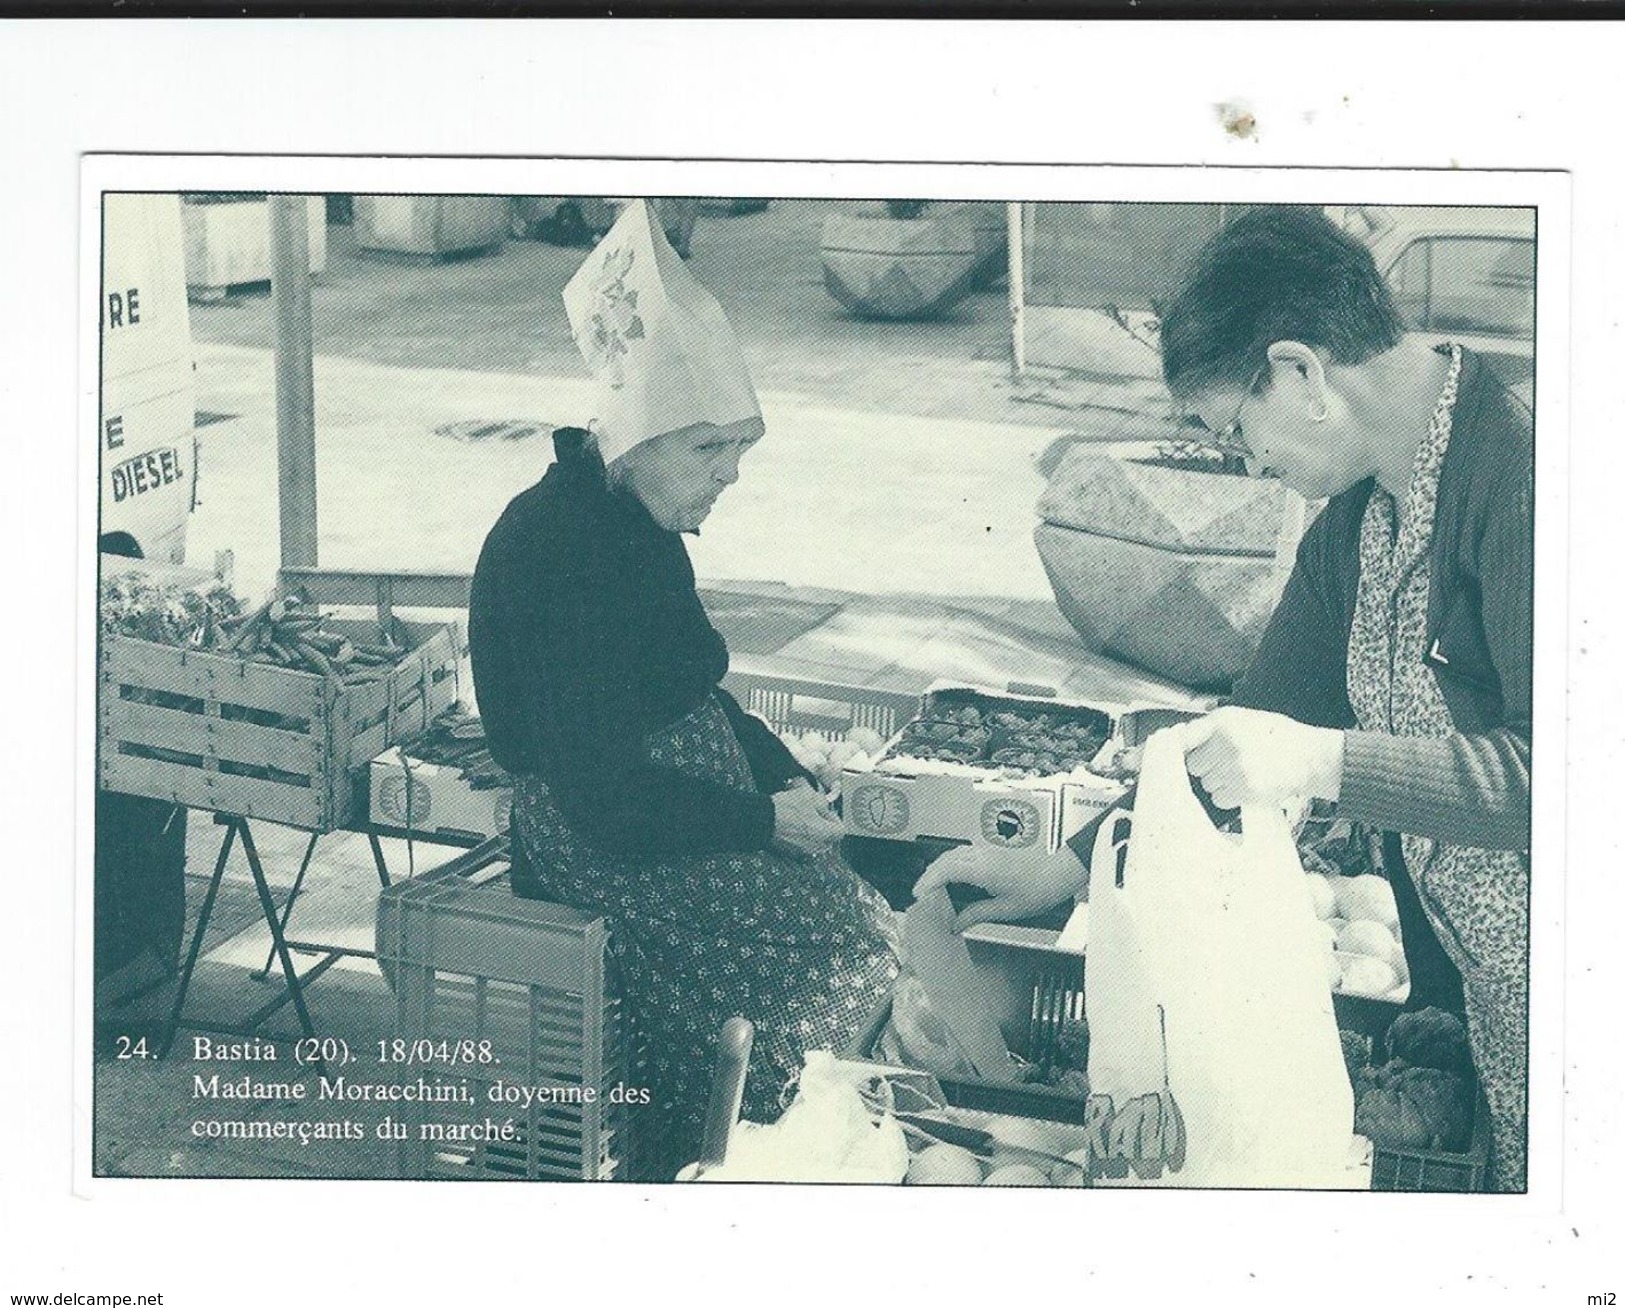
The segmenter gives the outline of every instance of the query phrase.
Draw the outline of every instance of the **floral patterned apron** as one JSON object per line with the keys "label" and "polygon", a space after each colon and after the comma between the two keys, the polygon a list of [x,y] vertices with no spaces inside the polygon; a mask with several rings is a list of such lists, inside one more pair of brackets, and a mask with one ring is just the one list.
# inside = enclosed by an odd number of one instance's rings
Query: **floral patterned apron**
{"label": "floral patterned apron", "polygon": [[[698,1153],[719,1031],[728,1016],[743,1014],[757,1027],[742,1111],[745,1119],[771,1123],[779,1116],[781,1090],[800,1071],[808,1049],[842,1049],[855,1038],[898,976],[896,919],[883,897],[848,868],[836,850],[804,863],[768,851],[684,856],[659,862],[610,855],[573,831],[541,779],[528,775],[517,782],[513,820],[532,869],[520,892],[607,916],[613,959],[641,1051],[652,1104],[632,1110],[637,1152],[630,1179],[668,1181]],[[712,697],[685,718],[647,739],[655,763],[753,792],[750,767],[720,704]]]}
{"label": "floral patterned apron", "polygon": [[[1526,852],[1474,849],[1407,834],[1401,838],[1406,867],[1427,917],[1462,978],[1470,1047],[1489,1106],[1492,1137],[1491,1177],[1493,1189],[1519,1192],[1526,1187],[1528,938],[1529,859]],[[1403,737],[1438,738],[1456,731],[1434,671],[1426,660],[1431,551],[1439,477],[1451,435],[1462,361],[1460,347],[1452,347],[1447,379],[1413,467],[1403,521],[1392,496],[1375,486],[1361,523],[1360,577],[1348,659],[1348,691],[1360,729]]]}

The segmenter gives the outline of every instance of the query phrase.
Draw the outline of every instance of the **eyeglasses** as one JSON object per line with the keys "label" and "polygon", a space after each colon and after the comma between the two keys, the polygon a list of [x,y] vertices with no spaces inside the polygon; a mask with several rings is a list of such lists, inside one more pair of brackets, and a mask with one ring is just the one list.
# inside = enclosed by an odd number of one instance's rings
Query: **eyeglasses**
{"label": "eyeglasses", "polygon": [[1252,451],[1244,438],[1241,419],[1246,403],[1258,394],[1271,366],[1266,361],[1252,376],[1240,399],[1230,420],[1216,431],[1197,423],[1203,433],[1198,442],[1222,453],[1250,459]]}

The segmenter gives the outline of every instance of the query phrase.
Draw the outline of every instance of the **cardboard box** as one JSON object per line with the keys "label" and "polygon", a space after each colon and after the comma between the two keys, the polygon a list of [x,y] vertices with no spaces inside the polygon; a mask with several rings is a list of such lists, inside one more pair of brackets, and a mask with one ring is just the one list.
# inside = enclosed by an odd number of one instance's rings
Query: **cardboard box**
{"label": "cardboard box", "polygon": [[[1126,786],[1126,781],[1102,775],[1089,775],[1081,778],[1073,776],[1063,782],[1061,841],[1069,840],[1119,799]],[[1201,716],[1197,709],[1183,709],[1160,706],[1138,706],[1122,710],[1115,719],[1113,736],[1097,757],[1097,765],[1110,761],[1120,749],[1142,746],[1150,735],[1161,729]]]}
{"label": "cardboard box", "polygon": [[[1007,850],[1055,851],[1063,840],[1115,800],[1125,788],[1121,781],[1093,774],[1081,766],[1063,772],[1011,777],[992,758],[958,761],[930,758],[912,759],[906,752],[913,727],[943,720],[971,705],[990,716],[1009,713],[1025,717],[1038,714],[1090,731],[1111,749],[1127,706],[1109,706],[953,684],[931,686],[921,701],[920,714],[895,735],[872,769],[848,769],[842,774],[843,816],[848,831],[855,835],[896,840],[935,838]],[[988,749],[1007,743],[996,726],[989,731]],[[1098,755],[1103,744],[1096,744],[1085,756]]]}
{"label": "cardboard box", "polygon": [[369,771],[368,821],[374,826],[430,837],[471,838],[484,839],[507,831],[514,797],[511,787],[476,789],[461,776],[457,767],[436,765],[404,756],[400,749],[391,749],[373,759]]}

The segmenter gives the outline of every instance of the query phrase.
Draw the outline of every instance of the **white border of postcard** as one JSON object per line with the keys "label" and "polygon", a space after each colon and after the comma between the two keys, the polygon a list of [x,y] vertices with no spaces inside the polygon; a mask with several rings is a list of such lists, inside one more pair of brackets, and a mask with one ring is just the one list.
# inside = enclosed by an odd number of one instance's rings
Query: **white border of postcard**
{"label": "white border of postcard", "polygon": [[[1013,1199],[962,1195],[952,1211],[958,1221],[976,1221],[983,1203],[989,1221],[1007,1229],[1055,1229],[1075,1215],[1082,1222],[1108,1201],[1120,1217],[1178,1227],[1189,1221],[1299,1220],[1305,1212],[1341,1221],[1390,1205],[1422,1229],[1433,1216],[1470,1203],[1495,1205],[1496,1217],[1548,1215],[1558,1211],[1563,1153],[1562,1064],[1564,961],[1569,402],[1570,181],[1559,172],[844,163],[162,155],[86,155],[81,170],[79,416],[79,635],[77,651],[77,788],[74,1124],[75,1191],[86,1197],[148,1195],[155,1204],[202,1205],[220,1188],[274,1188],[276,1202],[300,1208],[314,1183],[306,1181],[113,1180],[91,1176],[93,993],[90,950],[96,681],[93,631],[96,555],[86,526],[96,519],[99,194],[111,190],[567,194],[657,194],[867,198],[896,196],[1010,200],[1169,201],[1535,206],[1538,219],[1536,686],[1534,732],[1540,747],[1534,774],[1530,1137],[1530,1193],[1523,1197],[1289,1195],[1285,1196],[1115,1191],[1104,1202],[1079,1190],[1076,1209],[1041,1192]],[[625,1231],[687,1202],[714,1213],[718,1198],[687,1188],[599,1187],[589,1198],[579,1187],[529,1186],[521,1196],[501,1188],[346,1182],[357,1210],[375,1205],[389,1189],[437,1213],[453,1188],[470,1221],[518,1202],[541,1214],[561,1204],[588,1205]],[[909,1193],[779,1187],[748,1192],[752,1209],[819,1214],[814,1221],[885,1222],[888,1212],[935,1211],[940,1199]],[[377,1226],[357,1216],[356,1247],[372,1243]]]}

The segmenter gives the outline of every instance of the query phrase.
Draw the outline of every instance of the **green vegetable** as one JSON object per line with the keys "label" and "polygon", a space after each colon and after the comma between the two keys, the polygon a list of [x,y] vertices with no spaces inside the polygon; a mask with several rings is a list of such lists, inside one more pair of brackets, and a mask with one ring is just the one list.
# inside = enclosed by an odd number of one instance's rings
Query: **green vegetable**
{"label": "green vegetable", "polygon": [[1452,1073],[1430,1068],[1411,1067],[1396,1059],[1380,1068],[1369,1069],[1358,1076],[1355,1131],[1380,1144],[1398,1148],[1460,1150],[1466,1147],[1472,1126],[1472,1090],[1469,1082]]}
{"label": "green vegetable", "polygon": [[1400,1060],[1414,1067],[1436,1069],[1470,1079],[1474,1073],[1465,1027],[1457,1017],[1436,1007],[1402,1014],[1393,1021],[1387,1036],[1388,1057]]}
{"label": "green vegetable", "polygon": [[1412,1067],[1401,1074],[1398,1083],[1399,1092],[1412,1104],[1428,1128],[1437,1148],[1458,1152],[1467,1145],[1472,1123],[1472,1101],[1469,1083],[1453,1073],[1432,1068]]}
{"label": "green vegetable", "polygon": [[1419,1111],[1397,1088],[1389,1086],[1369,1088],[1357,1102],[1354,1126],[1355,1132],[1368,1138],[1375,1144],[1393,1148],[1424,1149],[1431,1147],[1432,1136]]}
{"label": "green vegetable", "polygon": [[1371,1062],[1372,1042],[1370,1037],[1357,1032],[1344,1030],[1339,1033],[1346,1066],[1352,1082],[1356,1082],[1361,1072],[1368,1070]]}

